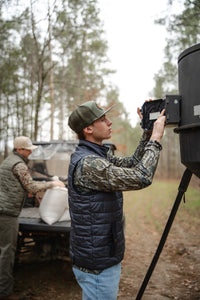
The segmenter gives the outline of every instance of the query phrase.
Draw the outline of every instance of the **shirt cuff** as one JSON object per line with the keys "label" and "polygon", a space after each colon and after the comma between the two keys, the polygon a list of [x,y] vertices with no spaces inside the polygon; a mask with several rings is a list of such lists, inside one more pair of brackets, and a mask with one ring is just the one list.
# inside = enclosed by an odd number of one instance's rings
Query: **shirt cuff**
{"label": "shirt cuff", "polygon": [[151,140],[147,143],[146,147],[147,146],[153,145],[157,147],[155,148],[158,148],[161,152],[162,148],[162,145],[156,140]]}

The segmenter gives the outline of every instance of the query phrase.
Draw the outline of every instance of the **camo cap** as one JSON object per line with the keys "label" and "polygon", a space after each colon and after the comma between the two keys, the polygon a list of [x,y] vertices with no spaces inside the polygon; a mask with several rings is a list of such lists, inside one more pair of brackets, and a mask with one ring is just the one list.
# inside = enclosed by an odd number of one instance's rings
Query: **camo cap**
{"label": "camo cap", "polygon": [[86,127],[92,124],[94,121],[98,119],[104,115],[113,108],[114,105],[113,105],[106,110],[105,110],[98,105],[95,101],[89,101],[80,105],[73,111],[69,117],[68,122],[69,127],[74,131],[77,133],[79,133]]}

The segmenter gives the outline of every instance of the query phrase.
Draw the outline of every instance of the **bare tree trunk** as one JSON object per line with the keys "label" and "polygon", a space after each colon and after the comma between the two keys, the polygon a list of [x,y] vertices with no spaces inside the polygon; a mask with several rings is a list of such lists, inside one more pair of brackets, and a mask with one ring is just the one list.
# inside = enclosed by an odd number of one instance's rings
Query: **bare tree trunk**
{"label": "bare tree trunk", "polygon": [[52,38],[51,29],[51,21],[50,6],[48,2],[48,11],[49,29],[49,51],[50,65],[49,82],[50,91],[51,109],[51,127],[50,132],[51,140],[53,140],[54,136],[54,95],[53,78],[53,71],[52,54],[52,47],[51,42]]}
{"label": "bare tree trunk", "polygon": [[39,114],[41,103],[42,94],[44,82],[44,78],[43,75],[40,81],[39,79],[38,86],[38,90],[36,102],[35,119],[35,126],[34,139],[37,140],[39,125],[38,127],[39,119]]}
{"label": "bare tree trunk", "polygon": [[39,42],[38,42],[35,30],[35,22],[33,13],[32,8],[32,0],[31,1],[31,13],[32,31],[33,37],[35,44],[35,52],[37,60],[37,75],[38,87],[36,101],[35,111],[34,130],[34,139],[37,140],[39,123],[39,114],[41,106],[42,97],[45,80],[51,68],[47,68],[45,71],[45,62],[47,58],[45,56],[46,48],[49,44],[49,40],[45,41],[43,46],[40,51],[40,49]]}

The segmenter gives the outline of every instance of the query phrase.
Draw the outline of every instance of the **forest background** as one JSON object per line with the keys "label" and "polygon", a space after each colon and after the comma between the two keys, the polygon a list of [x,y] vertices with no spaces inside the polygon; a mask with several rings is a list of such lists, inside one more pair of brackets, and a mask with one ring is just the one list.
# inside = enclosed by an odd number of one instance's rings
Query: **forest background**
{"label": "forest background", "polygon": [[[68,115],[78,104],[90,100],[94,100],[106,107],[117,103],[111,114],[113,132],[112,140],[116,145],[120,155],[130,155],[137,146],[142,131],[139,122],[134,128],[131,124],[129,114],[123,104],[119,100],[119,92],[117,86],[107,78],[116,70],[109,69],[106,64],[109,59],[107,55],[108,45],[106,41],[98,4],[98,0],[59,0],[49,1],[45,4],[38,0],[0,0],[0,127],[0,161],[4,159],[12,149],[12,140],[19,135],[27,135],[34,141],[49,140],[67,140],[76,138],[68,127],[67,122]],[[198,43],[200,35],[200,0],[180,0],[183,4],[183,10],[178,14],[168,15],[154,21],[159,26],[165,26],[168,33],[164,54],[164,62],[159,71],[154,76],[155,85],[151,93],[152,98],[157,99],[161,95],[178,93],[177,58],[182,51],[191,46]],[[162,141],[163,148],[157,171],[157,177],[175,179],[181,176],[184,169],[180,162],[179,135],[173,133],[173,128],[166,128],[164,137]],[[177,0],[169,0],[167,5],[172,6]]]}

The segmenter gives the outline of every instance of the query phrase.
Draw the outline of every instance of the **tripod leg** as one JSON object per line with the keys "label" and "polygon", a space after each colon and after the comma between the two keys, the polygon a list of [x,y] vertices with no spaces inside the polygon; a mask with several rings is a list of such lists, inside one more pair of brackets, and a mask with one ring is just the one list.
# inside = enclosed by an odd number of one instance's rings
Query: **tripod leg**
{"label": "tripod leg", "polygon": [[146,287],[152,274],[158,260],[163,248],[167,238],[169,232],[173,222],[178,209],[182,198],[188,187],[190,180],[192,176],[192,172],[188,169],[186,169],[183,175],[178,189],[178,193],[172,209],[166,225],[164,230],[162,236],[155,254],[150,265],[142,284],[136,298],[136,300],[140,300],[142,297]]}

